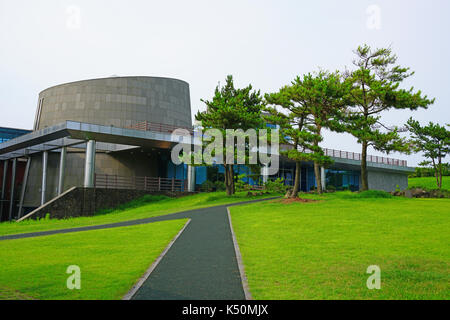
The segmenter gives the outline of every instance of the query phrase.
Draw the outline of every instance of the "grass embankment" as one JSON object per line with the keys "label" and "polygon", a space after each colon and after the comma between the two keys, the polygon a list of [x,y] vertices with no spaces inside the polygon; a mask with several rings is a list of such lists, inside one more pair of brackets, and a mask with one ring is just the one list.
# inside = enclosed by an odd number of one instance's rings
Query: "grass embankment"
{"label": "grass embankment", "polygon": [[134,201],[114,210],[104,210],[95,216],[89,217],[82,217],[58,220],[59,219],[43,219],[38,221],[30,219],[19,222],[8,223],[10,222],[0,223],[0,235],[6,235],[60,229],[112,223],[145,218],[163,215],[187,210],[233,203],[275,196],[273,195],[268,195],[248,197],[246,192],[239,192],[230,197],[224,192],[217,192],[213,193],[201,193],[173,199],[165,196],[146,196],[140,199]]}
{"label": "grass embankment", "polygon": [[[340,192],[323,196],[301,195],[321,201],[304,203],[294,202],[287,204],[280,200],[234,207],[230,208],[234,230],[240,247],[251,292],[255,299],[450,299],[450,199],[411,199],[396,197],[379,198],[377,193],[360,193]],[[370,275],[365,272],[370,265],[378,265],[381,269],[381,290],[369,290],[366,286],[367,279]]]}
{"label": "grass embankment", "polygon": [[[24,239],[0,241],[0,299],[120,299],[125,295],[181,229],[188,220],[184,219],[126,227],[47,236]],[[80,267],[81,275],[81,289],[68,290],[66,282],[69,276],[66,272],[69,265],[76,265]]]}
{"label": "grass embankment", "polygon": [[[438,189],[437,187],[436,178],[434,177],[418,177],[414,178],[409,178],[408,181],[408,187],[411,188],[415,187],[416,188],[421,188],[430,190],[434,189]],[[442,189],[445,190],[449,190],[450,192],[450,176],[445,176],[443,177],[442,178]]]}

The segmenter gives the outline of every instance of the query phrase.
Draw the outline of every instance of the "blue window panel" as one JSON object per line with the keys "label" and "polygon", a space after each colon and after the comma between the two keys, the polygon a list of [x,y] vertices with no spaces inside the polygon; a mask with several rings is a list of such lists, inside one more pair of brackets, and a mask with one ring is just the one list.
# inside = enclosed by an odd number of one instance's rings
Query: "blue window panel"
{"label": "blue window panel", "polygon": [[247,183],[250,185],[256,185],[258,184],[258,180],[257,179],[249,178],[248,179],[249,182]]}
{"label": "blue window panel", "polygon": [[174,173],[175,167],[174,169],[175,165],[170,161],[168,161],[167,166],[167,178],[174,178]]}
{"label": "blue window panel", "polygon": [[175,179],[184,179],[184,164],[181,164],[176,166]]}
{"label": "blue window panel", "polygon": [[342,182],[343,187],[345,187],[349,185],[350,184],[349,181],[350,183],[349,179],[349,175],[345,174],[343,176],[343,184]]}
{"label": "blue window panel", "polygon": [[235,170],[238,175],[244,174],[247,175],[246,177],[242,179],[241,180],[246,183],[249,183],[249,178],[247,176],[248,176],[249,172],[249,168],[245,165],[237,165],[237,170]]}
{"label": "blue window panel", "polygon": [[284,172],[284,177],[283,177],[285,185],[293,185],[293,182],[294,178],[291,172]]}
{"label": "blue window panel", "polygon": [[316,187],[316,184],[314,170],[312,167],[308,167],[307,172],[307,191],[309,191],[312,189],[310,188]]}
{"label": "blue window panel", "polygon": [[207,169],[204,165],[203,167],[195,167],[195,174],[196,178],[195,179],[197,185],[201,185],[203,182],[207,180]]}
{"label": "blue window panel", "polygon": [[186,166],[185,164],[175,165],[173,162],[169,161],[167,163],[167,178],[173,178],[182,180],[186,179]]}
{"label": "blue window panel", "polygon": [[353,185],[354,185],[356,190],[353,191],[355,191],[359,190],[359,181],[360,175],[357,173],[353,176],[354,180]]}
{"label": "blue window panel", "polygon": [[337,188],[337,190],[348,189],[352,191],[359,191],[359,185],[360,173],[357,171],[346,170],[330,169],[326,169],[326,179],[327,185],[331,184]]}
{"label": "blue window panel", "polygon": [[30,130],[26,130],[10,128],[4,128],[0,127],[0,144],[9,140],[17,137],[31,132]]}

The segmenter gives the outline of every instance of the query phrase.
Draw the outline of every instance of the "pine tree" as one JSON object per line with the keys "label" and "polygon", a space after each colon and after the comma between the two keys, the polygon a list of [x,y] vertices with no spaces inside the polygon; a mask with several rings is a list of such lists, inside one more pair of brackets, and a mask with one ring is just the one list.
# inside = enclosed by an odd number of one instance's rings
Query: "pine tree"
{"label": "pine tree", "polygon": [[442,161],[450,151],[450,131],[443,126],[431,122],[426,126],[421,126],[420,123],[412,118],[409,118],[406,125],[411,133],[411,141],[412,149],[417,152],[423,152],[425,157],[431,160],[420,163],[420,165],[427,165],[432,164],[436,180],[437,186],[440,190],[442,187],[442,182],[443,168],[446,164],[442,163]]}
{"label": "pine tree", "polygon": [[[301,161],[313,161],[316,180],[317,190],[320,194],[322,190],[320,172],[320,166],[329,166],[332,162],[331,158],[325,155],[319,144],[322,140],[322,128],[328,128],[335,130],[343,130],[340,121],[345,105],[346,87],[341,80],[339,73],[331,73],[322,71],[315,74],[307,74],[302,77],[297,77],[291,84],[280,89],[279,92],[265,95],[266,100],[271,106],[267,108],[270,115],[266,117],[267,121],[279,125],[281,143],[289,146],[288,150],[281,151],[281,154],[296,162],[296,169],[293,189],[285,196],[290,197],[297,197],[300,187]],[[276,106],[282,107],[280,111]]]}
{"label": "pine tree", "polygon": [[346,81],[351,85],[348,112],[343,122],[346,127],[345,131],[353,135],[362,146],[361,157],[361,170],[362,190],[368,190],[367,150],[370,145],[376,150],[388,153],[392,151],[407,151],[407,144],[404,138],[400,137],[398,127],[394,126],[390,127],[382,122],[380,113],[395,109],[415,110],[419,108],[426,108],[433,103],[435,99],[428,99],[426,95],[422,96],[421,91],[414,92],[414,87],[408,90],[400,88],[401,82],[415,73],[396,64],[397,58],[390,48],[384,48],[373,50],[367,45],[357,47],[356,58],[353,62],[357,69],[348,72]]}
{"label": "pine tree", "polygon": [[[223,153],[225,156],[226,129],[241,129],[245,131],[249,129],[258,129],[263,127],[264,123],[261,116],[261,112],[264,108],[263,99],[259,91],[254,91],[251,85],[241,89],[234,87],[233,77],[230,75],[226,77],[226,82],[223,87],[217,86],[212,100],[200,100],[207,105],[207,110],[203,112],[198,112],[195,117],[197,121],[201,121],[204,129],[214,128],[220,130],[223,137],[224,149]],[[231,195],[235,193],[234,175],[234,162],[228,164],[224,156],[225,179],[225,183],[227,195]]]}

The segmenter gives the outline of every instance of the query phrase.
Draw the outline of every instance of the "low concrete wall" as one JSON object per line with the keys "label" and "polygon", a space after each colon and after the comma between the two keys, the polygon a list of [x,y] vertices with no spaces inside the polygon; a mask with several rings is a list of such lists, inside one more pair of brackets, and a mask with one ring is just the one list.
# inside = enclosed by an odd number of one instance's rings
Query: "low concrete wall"
{"label": "low concrete wall", "polygon": [[19,220],[43,218],[50,213],[50,218],[57,219],[62,219],[71,217],[88,216],[92,216],[100,210],[114,208],[148,194],[159,195],[164,195],[172,197],[178,197],[190,194],[189,192],[151,192],[138,190],[118,189],[87,188],[79,187],[73,187],[66,192],[33,211]]}
{"label": "low concrete wall", "polygon": [[373,171],[369,170],[368,175],[369,189],[374,190],[381,190],[385,191],[390,192],[396,191],[397,187],[401,190],[407,189],[408,185],[408,173],[400,173],[377,171]]}

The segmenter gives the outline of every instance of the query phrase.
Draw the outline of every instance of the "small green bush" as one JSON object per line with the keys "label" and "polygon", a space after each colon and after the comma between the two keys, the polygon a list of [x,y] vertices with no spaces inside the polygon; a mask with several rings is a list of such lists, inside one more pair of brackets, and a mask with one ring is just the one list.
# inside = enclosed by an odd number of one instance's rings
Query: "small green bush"
{"label": "small green bush", "polygon": [[265,184],[264,186],[266,191],[272,193],[286,193],[286,192],[289,187],[284,184],[284,179],[280,178],[275,179],[277,180],[271,181],[273,180],[268,180]]}
{"label": "small green bush", "polygon": [[389,193],[384,191],[378,190],[366,190],[368,191],[364,191],[354,194],[355,199],[356,198],[390,198],[393,196]]}
{"label": "small green bush", "polygon": [[208,180],[206,180],[201,184],[200,189],[200,191],[205,192],[212,192],[214,190],[215,186],[215,185],[212,181]]}
{"label": "small green bush", "polygon": [[[433,167],[423,166],[418,166],[420,167],[416,167],[414,172],[409,175],[410,178],[419,177],[434,177],[435,175],[435,171]],[[450,164],[448,163],[443,163],[442,166],[442,175],[445,176],[450,176]]]}
{"label": "small green bush", "polygon": [[43,217],[37,219],[40,221],[46,221],[50,220],[50,213],[46,213]]}
{"label": "small green bush", "polygon": [[226,189],[225,183],[221,181],[216,181],[214,184],[216,191],[225,191]]}
{"label": "small green bush", "polygon": [[251,190],[251,186],[247,183],[244,181],[243,180],[248,176],[245,174],[241,174],[237,176],[239,177],[238,178],[235,182],[235,188],[236,192],[246,191]]}

